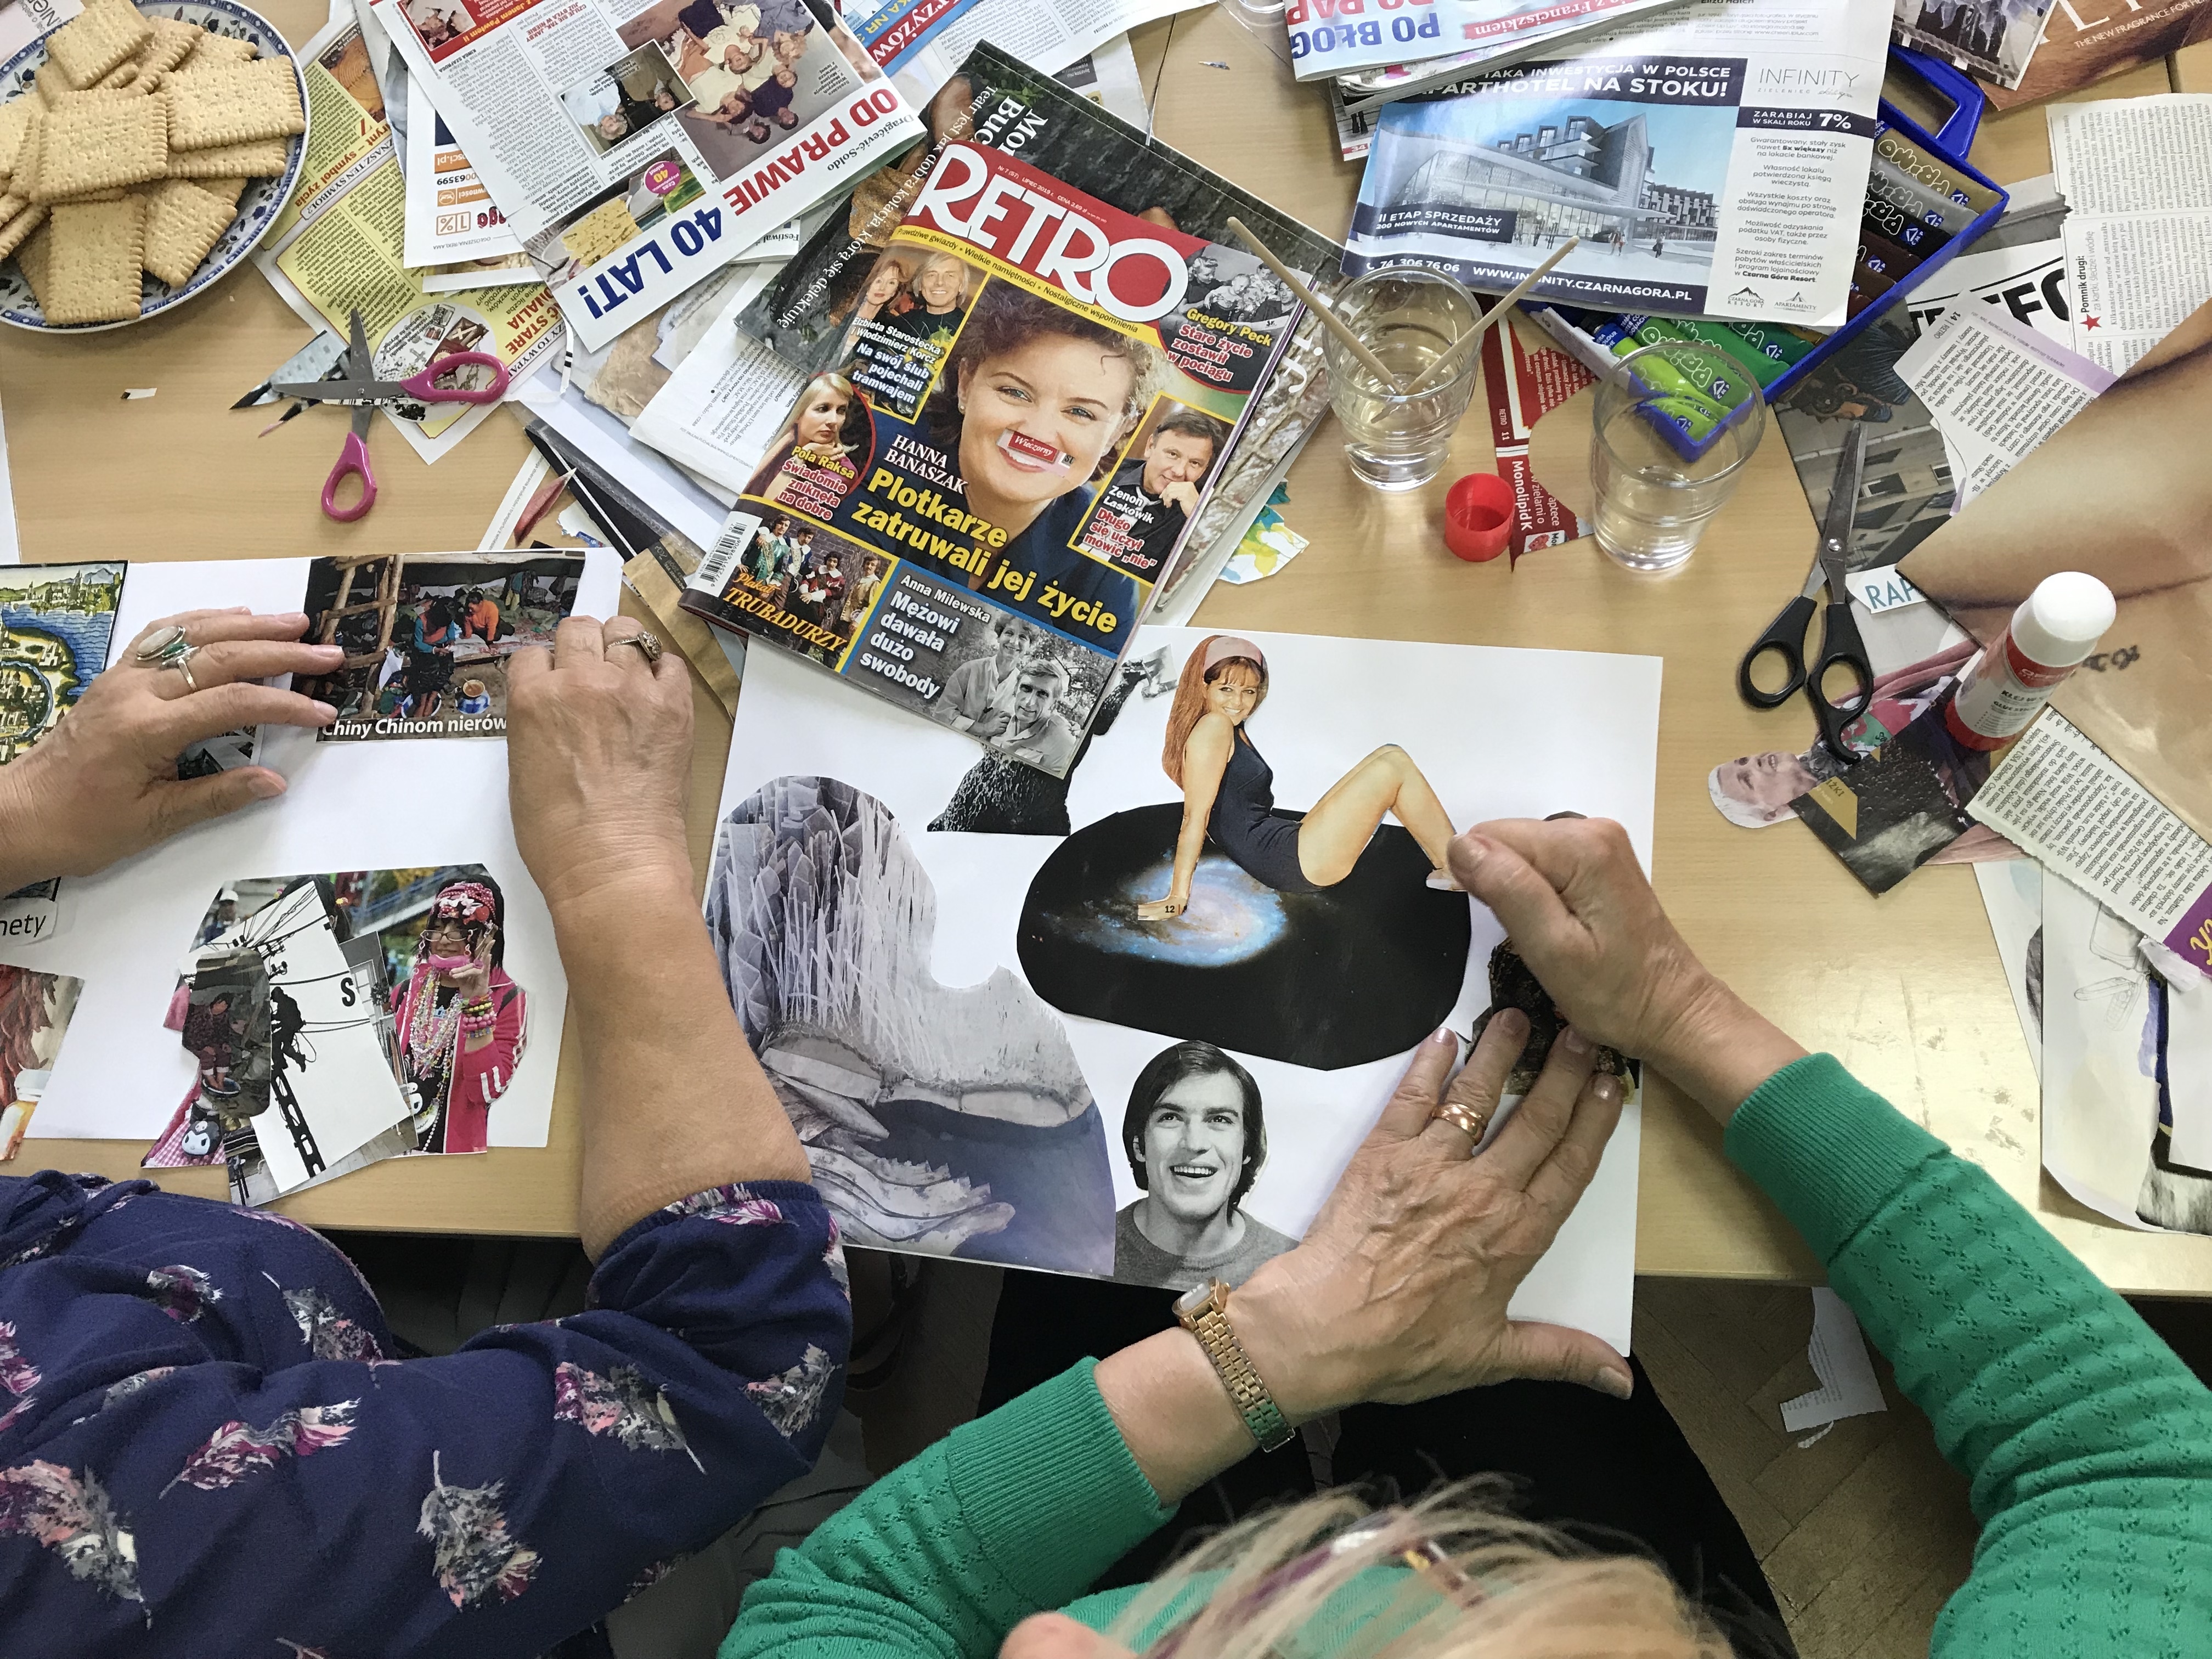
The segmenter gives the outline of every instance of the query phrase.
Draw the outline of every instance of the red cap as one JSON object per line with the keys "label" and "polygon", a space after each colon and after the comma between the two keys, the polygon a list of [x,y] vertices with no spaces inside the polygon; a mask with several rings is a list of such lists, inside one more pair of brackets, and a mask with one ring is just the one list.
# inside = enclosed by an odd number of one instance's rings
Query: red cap
{"label": "red cap", "polygon": [[1466,562],[1486,562],[1505,550],[1515,510],[1512,488],[1495,472],[1474,472],[1460,477],[1449,489],[1445,501],[1444,539],[1449,550]]}

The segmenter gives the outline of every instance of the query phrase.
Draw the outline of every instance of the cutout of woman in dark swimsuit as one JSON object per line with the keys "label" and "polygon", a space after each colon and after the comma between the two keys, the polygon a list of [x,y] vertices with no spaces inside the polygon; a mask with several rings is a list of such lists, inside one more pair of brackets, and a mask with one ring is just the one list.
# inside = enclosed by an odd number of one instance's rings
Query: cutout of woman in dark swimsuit
{"label": "cutout of woman in dark swimsuit", "polygon": [[1447,867],[1447,850],[1455,832],[1435,792],[1409,756],[1397,745],[1384,745],[1362,759],[1299,819],[1275,814],[1271,769],[1244,728],[1267,692],[1267,668],[1259,647],[1237,635],[1212,635],[1194,650],[1182,669],[1168,723],[1163,768],[1183,792],[1184,809],[1168,897],[1139,906],[1139,921],[1179,917],[1187,907],[1200,850],[1208,838],[1252,878],[1278,891],[1312,893],[1345,880],[1386,816],[1395,815],[1432,861],[1429,886],[1458,891]]}

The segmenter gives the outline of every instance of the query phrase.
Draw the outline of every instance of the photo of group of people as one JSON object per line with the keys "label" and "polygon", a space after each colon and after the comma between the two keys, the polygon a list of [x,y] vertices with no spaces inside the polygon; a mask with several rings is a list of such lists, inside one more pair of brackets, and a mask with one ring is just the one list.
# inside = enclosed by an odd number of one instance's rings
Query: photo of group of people
{"label": "photo of group of people", "polygon": [[477,18],[464,0],[408,0],[400,9],[434,59],[441,56],[444,51],[457,47],[477,25]]}
{"label": "photo of group of people", "polygon": [[228,1162],[239,1201],[260,1201],[387,1156],[483,1151],[490,1108],[512,1083],[527,1036],[528,997],[505,970],[505,899],[497,880],[472,865],[242,878],[217,892],[195,934],[190,971],[179,983],[167,1021],[198,1065],[197,1079],[144,1161],[149,1168]]}
{"label": "photo of group of people", "polygon": [[836,646],[817,644],[808,648],[818,661],[834,661],[875,602],[884,580],[887,559],[784,514],[764,521],[738,562],[738,580],[780,609],[804,623],[838,637]]}
{"label": "photo of group of people", "polygon": [[647,40],[606,67],[601,73],[562,94],[562,104],[596,152],[605,153],[665,116],[691,106],[695,97],[659,42]]}
{"label": "photo of group of people", "polygon": [[854,311],[838,356],[842,371],[884,407],[910,421],[951,349],[985,276],[978,268],[951,253],[894,240],[873,263]]}
{"label": "photo of group of people", "polygon": [[650,46],[672,91],[684,88],[673,105],[657,112],[675,114],[712,169],[725,177],[739,171],[774,140],[803,128],[823,112],[855,73],[863,81],[879,77],[880,71],[837,21],[833,9],[809,0],[656,0],[624,20],[617,33],[634,58]]}
{"label": "photo of group of people", "polygon": [[1184,313],[1199,313],[1218,322],[1228,322],[1252,328],[1270,329],[1290,318],[1297,302],[1289,286],[1247,251],[1212,244],[1188,260],[1188,283]]}
{"label": "photo of group of people", "polygon": [[344,647],[346,658],[331,676],[304,680],[298,689],[338,708],[339,720],[319,733],[319,740],[503,735],[506,729],[506,660],[519,647],[551,644],[555,629],[574,605],[585,565],[582,552],[535,551],[528,554],[353,555],[316,559],[310,567],[306,604],[311,641]]}

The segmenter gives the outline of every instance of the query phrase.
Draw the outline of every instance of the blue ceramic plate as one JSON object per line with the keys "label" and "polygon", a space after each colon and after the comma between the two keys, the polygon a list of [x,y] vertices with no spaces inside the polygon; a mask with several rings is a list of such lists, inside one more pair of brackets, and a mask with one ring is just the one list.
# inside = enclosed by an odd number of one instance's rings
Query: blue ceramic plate
{"label": "blue ceramic plate", "polygon": [[[175,287],[143,274],[141,318],[120,322],[64,325],[47,323],[28,283],[13,258],[0,264],[0,320],[20,327],[52,332],[98,332],[162,314],[210,288],[247,256],[270,227],[295,185],[302,169],[306,135],[289,139],[287,168],[280,178],[251,179],[240,198],[238,216],[185,283]],[[306,108],[306,86],[297,60],[278,31],[258,14],[232,0],[141,0],[141,14],[190,22],[213,33],[252,42],[262,58],[281,58],[291,64]],[[43,39],[24,48],[0,68],[0,103],[36,94],[33,81],[48,57]]]}

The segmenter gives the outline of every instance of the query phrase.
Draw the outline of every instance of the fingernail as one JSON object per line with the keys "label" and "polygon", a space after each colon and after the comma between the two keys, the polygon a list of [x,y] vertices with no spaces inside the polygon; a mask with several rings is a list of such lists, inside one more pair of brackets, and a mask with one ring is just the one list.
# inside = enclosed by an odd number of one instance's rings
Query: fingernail
{"label": "fingernail", "polygon": [[256,797],[261,799],[272,798],[284,792],[286,786],[284,780],[275,773],[264,770],[255,773],[249,781],[250,792]]}
{"label": "fingernail", "polygon": [[1607,1370],[1601,1373],[1598,1378],[1598,1386],[1602,1391],[1617,1399],[1626,1401],[1632,1397],[1633,1391],[1633,1379],[1629,1372],[1619,1370]]}
{"label": "fingernail", "polygon": [[328,724],[336,720],[339,713],[334,707],[325,702],[316,702],[312,705],[319,724]]}
{"label": "fingernail", "polygon": [[1570,1053],[1579,1055],[1589,1053],[1592,1046],[1589,1039],[1576,1028],[1570,1025],[1563,1030],[1560,1040]]}
{"label": "fingernail", "polygon": [[343,653],[343,647],[334,644],[322,645],[310,645],[307,648],[319,658],[326,659],[341,657]]}
{"label": "fingernail", "polygon": [[1509,1007],[1498,1011],[1493,1017],[1492,1024],[1503,1026],[1509,1033],[1525,1034],[1528,1028],[1529,1022],[1526,1014],[1517,1008]]}
{"label": "fingernail", "polygon": [[298,624],[304,626],[309,618],[302,612],[283,613],[274,619],[286,624]]}
{"label": "fingernail", "polygon": [[1619,1079],[1610,1075],[1601,1075],[1593,1083],[1593,1094],[1595,1098],[1602,1103],[1611,1104],[1622,1097],[1622,1088]]}
{"label": "fingernail", "polygon": [[1447,1045],[1456,1048],[1458,1038],[1448,1026],[1438,1028],[1432,1036],[1431,1041],[1439,1045]]}

